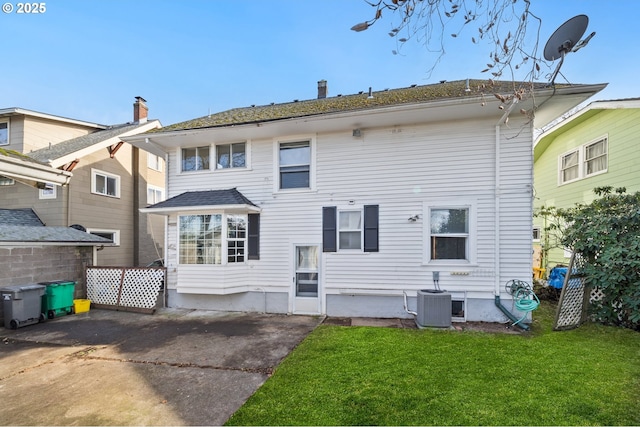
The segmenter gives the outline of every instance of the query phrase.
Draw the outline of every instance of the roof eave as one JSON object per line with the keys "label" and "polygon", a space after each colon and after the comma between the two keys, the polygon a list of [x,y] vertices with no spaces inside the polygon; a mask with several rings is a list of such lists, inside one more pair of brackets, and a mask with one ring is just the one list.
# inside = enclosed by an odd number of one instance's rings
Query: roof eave
{"label": "roof eave", "polygon": [[141,208],[138,210],[142,213],[147,213],[163,215],[168,215],[174,213],[185,212],[208,211],[231,211],[254,212],[261,212],[261,208],[254,205],[246,204],[229,204],[225,205],[205,205],[183,206],[176,207],[154,208]]}

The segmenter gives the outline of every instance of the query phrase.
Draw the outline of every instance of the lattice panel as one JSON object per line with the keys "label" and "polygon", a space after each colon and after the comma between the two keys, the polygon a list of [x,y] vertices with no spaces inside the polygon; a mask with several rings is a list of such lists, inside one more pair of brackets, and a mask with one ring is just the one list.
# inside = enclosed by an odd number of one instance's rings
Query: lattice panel
{"label": "lattice panel", "polygon": [[164,269],[127,269],[125,273],[120,300],[120,305],[126,307],[134,307],[152,309],[155,307],[158,295],[163,286],[164,273]]}
{"label": "lattice panel", "polygon": [[580,259],[573,254],[571,259],[569,265],[558,304],[554,326],[554,330],[569,329],[578,327],[583,322],[591,294],[586,286],[586,278],[580,274],[582,263]]}
{"label": "lattice panel", "polygon": [[87,295],[92,304],[154,311],[160,290],[164,288],[165,268],[145,268],[91,267],[86,269],[87,283]]}
{"label": "lattice panel", "polygon": [[117,305],[122,275],[122,268],[116,268],[111,269],[105,268],[88,268],[86,272],[87,278],[87,296],[91,303],[109,305]]}

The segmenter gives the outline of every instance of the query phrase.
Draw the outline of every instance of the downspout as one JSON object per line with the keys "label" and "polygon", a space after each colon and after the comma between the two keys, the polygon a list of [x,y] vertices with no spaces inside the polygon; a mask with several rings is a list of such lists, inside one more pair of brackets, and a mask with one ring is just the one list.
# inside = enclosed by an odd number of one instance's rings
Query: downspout
{"label": "downspout", "polygon": [[[500,269],[501,265],[500,258],[500,195],[501,189],[500,182],[501,167],[500,169],[501,159],[500,143],[501,137],[501,127],[507,120],[509,115],[517,103],[517,99],[515,97],[495,127],[495,196],[494,207],[495,211],[494,234],[495,253],[494,266],[494,293],[495,297],[494,301],[497,308],[513,322],[517,322],[518,320],[507,308],[502,305],[500,298],[500,290],[501,286],[500,277]],[[518,322],[517,326],[526,331],[530,328],[528,325]]]}

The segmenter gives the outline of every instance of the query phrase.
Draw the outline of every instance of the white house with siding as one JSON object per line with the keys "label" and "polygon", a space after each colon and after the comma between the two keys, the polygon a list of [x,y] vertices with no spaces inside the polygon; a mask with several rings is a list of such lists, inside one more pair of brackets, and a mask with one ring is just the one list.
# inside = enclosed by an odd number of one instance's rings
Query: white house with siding
{"label": "white house with siding", "polygon": [[439,287],[452,293],[454,318],[472,321],[505,321],[498,301],[511,310],[512,304],[504,286],[511,278],[531,282],[532,174],[533,131],[600,91],[606,85],[545,86],[470,80],[326,98],[326,81],[318,82],[318,99],[233,109],[127,138],[128,142],[167,159],[167,200],[140,211],[165,216],[168,305],[174,307],[238,311],[372,317],[411,317],[406,308],[415,310],[417,291],[434,288],[437,273]]}

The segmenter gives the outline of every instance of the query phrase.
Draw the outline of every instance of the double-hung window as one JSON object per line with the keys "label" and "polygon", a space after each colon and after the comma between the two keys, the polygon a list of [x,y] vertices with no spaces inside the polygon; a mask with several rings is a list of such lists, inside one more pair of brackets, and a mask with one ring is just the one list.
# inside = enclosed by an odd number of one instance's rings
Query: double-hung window
{"label": "double-hung window", "polygon": [[606,172],[608,167],[608,139],[606,136],[597,139],[559,156],[559,175],[558,180],[560,185]]}
{"label": "double-hung window", "polygon": [[224,144],[216,145],[216,169],[242,168],[246,168],[246,143],[242,142],[243,143]]}
{"label": "double-hung window", "polygon": [[204,147],[184,148],[181,150],[182,172],[198,171],[210,169],[210,146],[202,146]]}
{"label": "double-hung window", "polygon": [[162,172],[163,168],[162,166],[163,162],[163,158],[159,156],[149,153],[147,153],[147,164],[148,168],[157,171]]}
{"label": "double-hung window", "polygon": [[469,260],[469,208],[430,208],[429,213],[430,247],[430,260]]}
{"label": "double-hung window", "polygon": [[362,213],[359,209],[352,211],[338,211],[338,228],[339,240],[338,238],[339,250],[350,249],[355,249],[360,250],[362,247]]}
{"label": "double-hung window", "polygon": [[106,196],[120,198],[120,176],[101,171],[92,168],[92,193]]}
{"label": "double-hung window", "polygon": [[158,203],[162,201],[164,201],[164,189],[159,187],[156,187],[151,185],[147,185],[147,204],[150,205]]}
{"label": "double-hung window", "polygon": [[0,121],[0,145],[8,145],[9,143],[9,126],[8,122],[4,121]]}
{"label": "double-hung window", "polygon": [[247,233],[247,219],[246,215],[235,215],[227,214],[227,263],[239,263],[245,261],[245,253]]}
{"label": "double-hung window", "polygon": [[311,146],[310,141],[299,141],[297,142],[288,142],[279,144],[279,189],[311,188]]}

